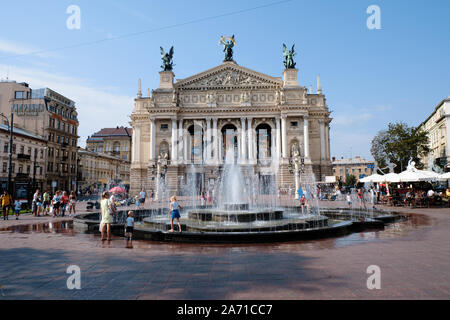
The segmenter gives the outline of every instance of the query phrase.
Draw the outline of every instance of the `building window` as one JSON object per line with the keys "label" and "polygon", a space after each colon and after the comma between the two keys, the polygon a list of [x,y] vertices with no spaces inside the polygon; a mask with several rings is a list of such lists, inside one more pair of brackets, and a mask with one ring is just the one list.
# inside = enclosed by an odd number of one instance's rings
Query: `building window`
{"label": "building window", "polygon": [[4,174],[7,170],[7,163],[5,162],[3,162],[3,167],[2,170]]}
{"label": "building window", "polygon": [[24,146],[22,146],[24,145],[20,146],[20,154],[24,154]]}
{"label": "building window", "polygon": [[289,124],[291,124],[291,127],[298,127],[298,122],[297,121],[293,121]]}
{"label": "building window", "polygon": [[18,173],[23,173],[23,166],[21,165],[19,165]]}
{"label": "building window", "polygon": [[6,143],[4,145],[4,153],[8,153],[8,149],[9,145],[10,144]]}
{"label": "building window", "polygon": [[17,153],[16,152],[16,144],[13,144],[12,151],[13,154]]}
{"label": "building window", "polygon": [[15,99],[25,99],[25,92],[23,91],[16,91],[15,94]]}
{"label": "building window", "polygon": [[27,167],[27,174],[30,174],[30,169],[31,169],[29,164]]}
{"label": "building window", "polygon": [[160,130],[168,130],[168,124],[161,124],[160,128],[162,129]]}

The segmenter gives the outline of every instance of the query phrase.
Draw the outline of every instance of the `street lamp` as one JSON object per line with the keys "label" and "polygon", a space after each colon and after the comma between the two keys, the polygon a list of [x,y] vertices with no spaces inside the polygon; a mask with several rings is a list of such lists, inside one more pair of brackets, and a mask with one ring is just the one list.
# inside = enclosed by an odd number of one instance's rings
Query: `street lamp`
{"label": "street lamp", "polygon": [[9,156],[8,175],[8,181],[7,188],[8,192],[10,195],[12,194],[11,189],[12,167],[12,160],[13,140],[13,135],[14,119],[13,121],[14,114],[15,113],[11,112],[11,121],[9,121],[7,117],[2,113],[0,113],[1,116],[5,118],[7,123],[8,123],[8,128],[10,132],[9,152]]}

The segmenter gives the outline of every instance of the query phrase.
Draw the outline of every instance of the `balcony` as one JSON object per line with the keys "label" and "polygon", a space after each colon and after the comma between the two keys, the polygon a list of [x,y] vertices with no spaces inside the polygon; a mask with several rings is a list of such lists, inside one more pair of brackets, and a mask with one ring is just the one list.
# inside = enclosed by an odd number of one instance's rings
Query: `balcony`
{"label": "balcony", "polygon": [[31,160],[31,156],[28,154],[19,153],[17,156],[17,159],[20,160],[25,161],[29,161]]}

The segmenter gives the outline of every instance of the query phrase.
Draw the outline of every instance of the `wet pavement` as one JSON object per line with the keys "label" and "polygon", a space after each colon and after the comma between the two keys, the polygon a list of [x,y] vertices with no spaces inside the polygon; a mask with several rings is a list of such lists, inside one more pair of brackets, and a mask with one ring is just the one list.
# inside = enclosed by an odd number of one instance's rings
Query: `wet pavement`
{"label": "wet pavement", "polygon": [[[450,298],[450,232],[450,209],[416,209],[394,208],[409,214],[408,220],[391,224],[383,230],[368,231],[335,238],[307,241],[265,244],[214,245],[200,244],[180,244],[139,241],[128,242],[123,238],[115,237],[110,241],[100,241],[99,235],[79,233],[72,229],[70,219],[37,218],[21,217],[20,223],[0,221],[0,299],[446,299]],[[81,271],[81,290],[71,290],[67,289],[67,268],[71,265],[78,265]],[[381,271],[381,290],[368,290],[366,283],[369,276],[366,271],[369,265],[378,265]]]}

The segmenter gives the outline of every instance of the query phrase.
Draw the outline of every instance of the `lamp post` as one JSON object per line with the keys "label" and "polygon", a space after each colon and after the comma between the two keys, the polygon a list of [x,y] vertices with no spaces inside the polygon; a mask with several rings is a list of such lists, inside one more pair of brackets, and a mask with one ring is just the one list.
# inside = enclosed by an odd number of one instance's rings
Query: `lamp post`
{"label": "lamp post", "polygon": [[9,121],[7,117],[2,113],[0,115],[5,118],[7,123],[8,123],[8,128],[10,132],[9,152],[8,176],[7,190],[10,195],[12,194],[11,186],[12,174],[12,160],[13,140],[14,114],[15,113],[11,112],[11,121]]}

